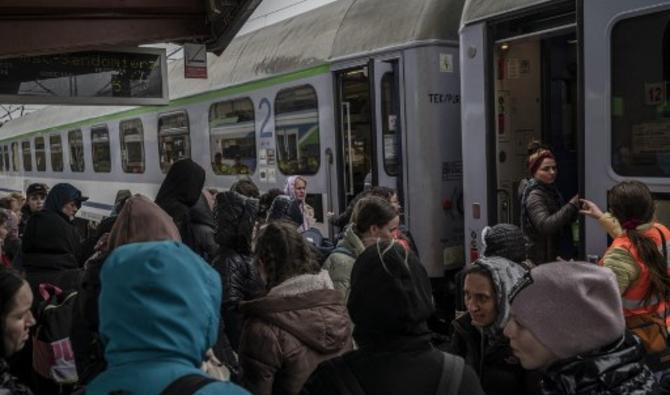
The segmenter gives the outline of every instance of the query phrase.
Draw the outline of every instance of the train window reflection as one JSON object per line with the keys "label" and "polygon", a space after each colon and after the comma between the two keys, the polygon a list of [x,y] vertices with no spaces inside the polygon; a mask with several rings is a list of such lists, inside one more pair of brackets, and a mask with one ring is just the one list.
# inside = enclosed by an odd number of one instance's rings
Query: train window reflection
{"label": "train window reflection", "polygon": [[84,156],[84,152],[83,135],[80,129],[68,131],[68,140],[70,155],[70,167],[72,172],[83,172],[85,168]]}
{"label": "train window reflection", "polygon": [[320,162],[320,150],[319,137],[318,102],[316,92],[310,84],[282,90],[277,94],[275,101],[275,132],[279,169],[285,174],[315,174],[318,170]]}
{"label": "train window reflection", "polygon": [[40,172],[46,171],[46,159],[45,142],[44,137],[40,136],[35,138],[34,142],[35,146],[35,154],[36,170]]}
{"label": "train window reflection", "polygon": [[93,168],[95,172],[100,172],[107,173],[111,171],[111,160],[109,134],[108,129],[106,125],[101,125],[99,126],[95,126],[91,128],[91,144]]}
{"label": "train window reflection", "polygon": [[211,106],[209,112],[210,146],[210,156],[213,171],[217,174],[224,175],[253,174],[256,167],[256,145],[254,121],[254,111],[253,102],[248,98],[243,98],[216,103]]}
{"label": "train window reflection", "polygon": [[11,153],[12,159],[12,170],[14,171],[18,171],[19,169],[19,151],[18,142],[13,142],[12,144],[11,142],[11,147],[12,155]]}
{"label": "train window reflection", "polygon": [[63,172],[63,157],[62,140],[60,135],[50,135],[49,138],[51,156],[51,160],[52,170],[55,172]]}
{"label": "train window reflection", "polygon": [[158,121],[158,143],[160,162],[160,166],[163,173],[167,173],[171,165],[176,161],[181,159],[190,157],[189,119],[186,110],[174,113],[161,115]]}
{"label": "train window reflection", "polygon": [[125,173],[144,173],[145,164],[142,121],[139,119],[120,121],[120,135],[122,166]]}
{"label": "train window reflection", "polygon": [[23,161],[23,167],[24,171],[32,171],[32,163],[31,146],[30,141],[22,141],[21,145]]}
{"label": "train window reflection", "polygon": [[670,10],[622,20],[614,26],[611,37],[612,59],[612,77],[611,120],[612,127],[611,164],[615,172],[624,176],[649,177],[670,177]]}

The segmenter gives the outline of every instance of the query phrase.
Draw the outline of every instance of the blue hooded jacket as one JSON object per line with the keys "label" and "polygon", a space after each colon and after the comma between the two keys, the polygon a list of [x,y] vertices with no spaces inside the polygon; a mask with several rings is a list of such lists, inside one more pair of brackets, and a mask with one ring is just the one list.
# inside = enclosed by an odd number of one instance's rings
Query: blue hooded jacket
{"label": "blue hooded jacket", "polygon": [[[105,344],[105,356],[108,363],[107,369],[94,379],[86,389],[88,395],[105,395],[115,391],[130,395],[157,395],[178,378],[188,374],[205,374],[199,368],[206,352],[217,340],[222,287],[217,273],[185,245],[174,241],[131,243],[115,249],[105,263],[101,272],[101,291],[99,300],[100,332]],[[204,395],[215,394],[248,395],[246,391],[229,382],[215,382],[199,389],[195,394]]]}

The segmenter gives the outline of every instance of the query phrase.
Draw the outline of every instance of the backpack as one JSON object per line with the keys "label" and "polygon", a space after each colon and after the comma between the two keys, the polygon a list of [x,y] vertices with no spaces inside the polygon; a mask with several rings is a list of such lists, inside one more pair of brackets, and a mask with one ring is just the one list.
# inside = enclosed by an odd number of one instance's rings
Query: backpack
{"label": "backpack", "polygon": [[70,340],[70,332],[77,291],[64,292],[59,288],[50,284],[39,284],[39,293],[42,299],[37,310],[35,330],[33,338],[33,369],[41,376],[60,384],[75,384],[78,380],[73,349]]}

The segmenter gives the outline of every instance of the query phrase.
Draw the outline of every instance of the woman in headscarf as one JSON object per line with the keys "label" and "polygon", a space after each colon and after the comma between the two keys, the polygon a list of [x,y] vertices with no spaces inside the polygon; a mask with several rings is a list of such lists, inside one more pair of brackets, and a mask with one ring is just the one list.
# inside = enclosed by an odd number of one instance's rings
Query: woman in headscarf
{"label": "woman in headscarf", "polygon": [[310,229],[315,222],[314,215],[314,210],[310,205],[306,203],[306,189],[307,183],[306,179],[301,176],[290,176],[287,180],[285,191],[286,195],[299,202],[299,207],[303,217],[303,221],[298,228],[301,233]]}
{"label": "woman in headscarf", "polygon": [[198,201],[201,195],[205,180],[205,172],[203,168],[195,162],[189,158],[185,158],[174,163],[170,168],[160,188],[155,200],[155,203],[171,216],[177,226],[183,242],[195,251],[197,249],[195,237],[192,227],[190,210]]}

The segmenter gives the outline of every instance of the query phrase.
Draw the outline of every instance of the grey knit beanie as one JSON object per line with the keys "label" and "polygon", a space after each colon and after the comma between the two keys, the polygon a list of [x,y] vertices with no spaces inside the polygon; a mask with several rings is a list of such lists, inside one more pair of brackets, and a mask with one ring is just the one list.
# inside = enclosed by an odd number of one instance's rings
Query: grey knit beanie
{"label": "grey knit beanie", "polygon": [[502,223],[493,226],[484,228],[482,235],[482,241],[484,245],[484,256],[500,256],[518,263],[523,262],[526,258],[526,241],[522,230],[516,225],[506,223]]}
{"label": "grey knit beanie", "polygon": [[569,358],[604,346],[614,342],[624,334],[625,328],[621,298],[615,276],[611,270],[587,262],[553,262],[536,267],[511,290],[511,312],[514,319],[522,326],[530,330],[541,343],[561,359]]}

